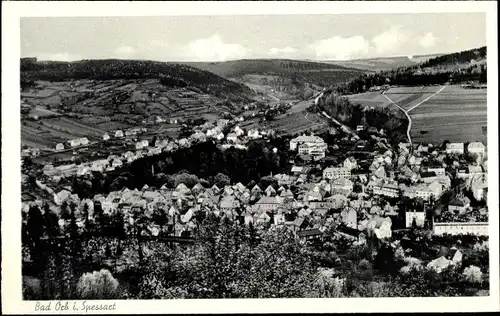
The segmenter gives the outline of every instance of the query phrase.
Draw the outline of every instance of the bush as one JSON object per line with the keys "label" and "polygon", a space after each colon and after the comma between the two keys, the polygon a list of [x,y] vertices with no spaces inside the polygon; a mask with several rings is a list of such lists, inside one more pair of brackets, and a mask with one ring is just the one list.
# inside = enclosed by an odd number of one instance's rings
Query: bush
{"label": "bush", "polygon": [[118,297],[118,287],[119,283],[112,275],[108,270],[104,269],[99,271],[95,271],[91,273],[86,273],[81,276],[77,284],[77,294],[80,299],[113,299]]}
{"label": "bush", "polygon": [[473,283],[481,283],[482,281],[482,277],[483,275],[480,268],[472,265],[466,268],[465,268],[462,274],[463,279],[468,282]]}

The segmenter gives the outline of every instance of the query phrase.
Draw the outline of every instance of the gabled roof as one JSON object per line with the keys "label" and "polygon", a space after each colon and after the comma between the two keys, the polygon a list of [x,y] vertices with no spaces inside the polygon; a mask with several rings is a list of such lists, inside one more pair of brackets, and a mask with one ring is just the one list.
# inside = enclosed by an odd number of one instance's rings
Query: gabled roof
{"label": "gabled roof", "polygon": [[262,192],[261,188],[256,184],[251,190],[253,192]]}
{"label": "gabled roof", "polygon": [[277,198],[276,197],[272,197],[264,196],[260,198],[259,201],[256,202],[256,205],[261,204],[280,204]]}
{"label": "gabled roof", "polygon": [[194,189],[202,190],[205,189],[203,185],[199,183],[198,183],[194,185],[193,188]]}
{"label": "gabled roof", "polygon": [[267,192],[271,192],[276,193],[276,191],[270,184],[266,189],[265,191]]}
{"label": "gabled roof", "polygon": [[175,189],[175,190],[180,191],[180,190],[185,191],[189,191],[189,189],[184,183],[180,183]]}

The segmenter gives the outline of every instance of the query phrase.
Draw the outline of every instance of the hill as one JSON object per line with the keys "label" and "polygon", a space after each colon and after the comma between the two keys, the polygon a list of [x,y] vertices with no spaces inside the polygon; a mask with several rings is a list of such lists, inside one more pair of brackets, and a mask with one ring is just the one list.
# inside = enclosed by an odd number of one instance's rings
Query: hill
{"label": "hill", "polygon": [[322,61],[325,63],[329,63],[351,68],[354,68],[371,72],[390,70],[394,68],[401,67],[406,67],[415,65],[419,63],[424,62],[432,58],[438,57],[443,54],[434,54],[432,55],[407,56],[391,57],[386,57],[363,59],[359,59],[344,61]]}
{"label": "hill", "polygon": [[237,100],[247,99],[253,96],[252,90],[245,86],[226,79],[211,72],[181,64],[149,61],[108,59],[104,60],[85,60],[73,62],[38,62],[31,59],[22,59],[21,64],[21,79],[22,87],[28,85],[37,80],[57,82],[59,81],[80,80],[88,79],[105,81],[109,80],[136,79],[158,79],[163,86],[180,88],[191,87],[216,96]]}
{"label": "hill", "polygon": [[222,62],[195,62],[187,64],[193,67],[212,72],[223,77],[246,84],[254,90],[262,94],[275,93],[277,98],[281,99],[287,95],[298,96],[304,99],[304,94],[308,97],[313,92],[319,90],[323,87],[350,81],[354,78],[365,72],[364,70],[356,69],[333,64],[309,61],[282,59],[247,59]]}
{"label": "hill", "polygon": [[344,94],[351,94],[365,92],[376,86],[382,86],[386,84],[394,85],[409,86],[441,84],[449,83],[474,82],[486,83],[486,47],[482,47],[465,51],[440,56],[432,58],[426,61],[412,66],[398,67],[394,69],[370,74],[365,74],[360,76],[349,83],[337,86],[337,92]]}

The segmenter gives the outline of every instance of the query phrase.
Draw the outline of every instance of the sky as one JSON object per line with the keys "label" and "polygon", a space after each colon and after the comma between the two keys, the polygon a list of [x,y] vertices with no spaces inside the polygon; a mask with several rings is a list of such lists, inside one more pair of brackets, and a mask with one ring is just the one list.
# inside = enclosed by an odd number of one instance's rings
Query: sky
{"label": "sky", "polygon": [[482,13],[421,13],[417,14],[362,14],[315,15],[205,16],[120,17],[55,17],[43,18],[37,17],[21,18],[21,53],[23,57],[37,57],[41,60],[58,60],[65,61],[110,58],[156,60],[161,61],[219,61],[256,58],[280,58],[322,60],[344,60],[381,57],[408,56],[454,52],[486,45],[486,15]]}

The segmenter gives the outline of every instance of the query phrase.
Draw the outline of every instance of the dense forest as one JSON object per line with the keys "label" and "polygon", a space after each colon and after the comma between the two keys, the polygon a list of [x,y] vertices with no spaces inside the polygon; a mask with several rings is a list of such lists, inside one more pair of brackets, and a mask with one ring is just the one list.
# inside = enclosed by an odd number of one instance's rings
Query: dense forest
{"label": "dense forest", "polygon": [[388,71],[384,71],[371,74],[364,74],[355,79],[350,82],[337,86],[336,91],[343,94],[354,94],[368,91],[371,87],[378,86],[382,86],[386,84],[395,85],[408,86],[429,85],[475,81],[482,83],[486,83],[487,79],[487,67],[485,62],[486,56],[486,46],[480,48],[436,57],[420,64],[407,67],[401,67]]}
{"label": "dense forest", "polygon": [[102,80],[129,79],[160,79],[162,84],[170,86],[192,86],[200,89],[205,92],[223,95],[233,98],[239,98],[253,96],[252,90],[245,86],[226,79],[208,71],[205,71],[182,64],[135,60],[119,60],[115,59],[101,60],[85,60],[73,62],[35,62],[30,59],[21,59],[21,80],[22,86],[29,86],[32,82],[37,80],[60,81],[85,79]]}
{"label": "dense forest", "polygon": [[[205,187],[213,184],[222,185],[240,182],[246,185],[250,183],[257,183],[267,186],[272,178],[268,175],[289,171],[290,165],[287,147],[288,143],[285,138],[273,140],[269,143],[265,142],[254,142],[249,145],[247,150],[232,148],[222,150],[210,141],[198,144],[169,153],[164,153],[160,155],[144,157],[135,161],[128,166],[114,172],[107,173],[105,177],[97,172],[91,181],[81,180],[75,180],[72,185],[73,191],[83,198],[91,197],[96,194],[108,193],[114,190],[120,190],[125,187],[132,189],[140,189],[146,184],[151,187],[159,188],[164,184],[172,188],[183,182],[190,187],[194,186],[198,181],[204,181]],[[230,179],[225,175],[232,175]]]}

